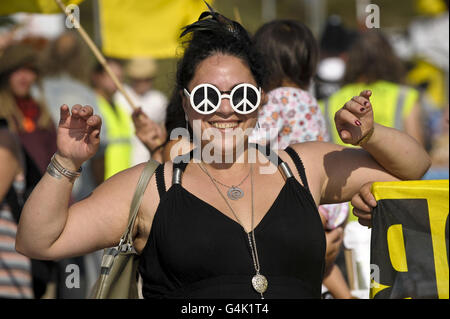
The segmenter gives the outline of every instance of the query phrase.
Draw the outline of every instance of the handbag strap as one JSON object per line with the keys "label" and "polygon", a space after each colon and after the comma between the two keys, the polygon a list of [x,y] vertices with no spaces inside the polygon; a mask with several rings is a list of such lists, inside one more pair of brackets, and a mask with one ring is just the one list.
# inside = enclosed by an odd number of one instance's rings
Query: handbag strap
{"label": "handbag strap", "polygon": [[129,216],[127,228],[122,236],[120,240],[119,247],[120,250],[123,251],[122,247],[125,245],[127,250],[131,249],[133,243],[132,236],[132,232],[137,215],[142,199],[145,190],[148,184],[151,177],[160,163],[152,159],[150,159],[145,166],[143,171],[139,178],[135,192],[131,203]]}

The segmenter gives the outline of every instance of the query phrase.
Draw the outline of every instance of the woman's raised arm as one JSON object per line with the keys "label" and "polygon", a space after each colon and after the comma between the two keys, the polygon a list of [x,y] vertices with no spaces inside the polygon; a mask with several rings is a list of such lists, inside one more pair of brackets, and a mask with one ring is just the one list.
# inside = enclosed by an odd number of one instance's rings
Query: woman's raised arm
{"label": "woman's raised arm", "polygon": [[384,127],[373,122],[373,111],[369,100],[371,91],[362,91],[360,96],[354,97],[348,102],[336,113],[335,118],[336,127],[342,140],[349,144],[360,145],[363,149],[348,148],[328,143],[308,143],[298,144],[294,147],[304,159],[305,168],[311,177],[313,195],[317,203],[332,203],[348,201],[359,191],[362,185],[372,181],[412,180],[421,178],[430,166],[431,162],[426,150],[413,138],[407,134],[392,128]]}
{"label": "woman's raised arm", "polygon": [[[69,203],[73,184],[68,178],[56,172],[46,172],[26,202],[19,223],[16,244],[16,250],[34,259],[57,259],[82,255],[99,249],[113,246],[117,244],[127,224],[129,210],[133,194],[144,165],[144,163],[115,175],[103,183],[87,198],[69,207]],[[58,149],[55,159],[65,168],[74,172],[78,170],[82,163],[94,155],[98,148],[101,125],[101,118],[92,114],[92,108],[88,106],[82,107],[78,105],[74,106],[71,111],[65,104],[61,109],[61,118],[58,129],[57,143]]]}

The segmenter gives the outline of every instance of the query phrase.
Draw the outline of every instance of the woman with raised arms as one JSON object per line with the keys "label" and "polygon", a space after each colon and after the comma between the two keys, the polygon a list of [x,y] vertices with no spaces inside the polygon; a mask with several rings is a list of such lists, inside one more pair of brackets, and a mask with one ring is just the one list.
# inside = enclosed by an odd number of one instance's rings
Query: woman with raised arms
{"label": "woman with raised arms", "polygon": [[[194,127],[199,150],[160,165],[152,177],[144,195],[133,232],[134,247],[140,255],[139,271],[143,279],[143,297],[152,298],[320,298],[325,258],[325,236],[317,208],[321,204],[347,202],[368,182],[419,179],[429,167],[430,160],[426,152],[414,139],[399,131],[374,124],[369,90],[351,99],[336,113],[335,122],[343,142],[362,145],[362,149],[348,148],[324,142],[309,142],[292,145],[284,150],[269,152],[257,148],[258,156],[251,156],[253,147],[247,143],[247,132],[256,125],[258,107],[266,96],[260,88],[265,74],[262,61],[245,28],[215,12],[204,12],[198,21],[186,27],[181,36],[190,35],[186,49],[178,67],[175,90],[189,127]],[[58,150],[46,173],[29,198],[22,213],[18,231],[16,249],[29,257],[41,259],[57,259],[80,255],[116,245],[127,225],[129,208],[137,182],[145,163],[121,172],[104,182],[87,198],[68,207],[74,179],[82,163],[94,155],[99,144],[100,119],[89,106],[74,105],[71,109],[64,104],[58,129]],[[66,176],[60,175],[54,165],[59,165],[69,171]]]}

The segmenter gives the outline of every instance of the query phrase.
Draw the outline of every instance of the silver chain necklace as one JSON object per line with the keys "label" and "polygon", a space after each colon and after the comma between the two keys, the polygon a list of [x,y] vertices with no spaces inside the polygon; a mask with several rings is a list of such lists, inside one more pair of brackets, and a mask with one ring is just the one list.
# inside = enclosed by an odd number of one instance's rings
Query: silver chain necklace
{"label": "silver chain necklace", "polygon": [[213,177],[206,171],[204,167],[200,166],[201,169],[215,182],[227,188],[228,188],[227,193],[227,197],[232,200],[237,200],[243,197],[244,196],[244,192],[239,186],[247,179],[250,174],[250,170],[249,172],[238,185],[233,185],[229,186],[222,183]]}
{"label": "silver chain necklace", "polygon": [[[267,290],[268,284],[267,278],[264,275],[260,274],[260,267],[254,232],[254,198],[253,175],[252,164],[250,164],[250,170],[249,174],[251,177],[251,231],[247,232],[243,226],[243,225],[231,206],[216,184],[216,180],[209,174],[208,170],[199,163],[199,167],[206,173],[229,208],[238,222],[246,233],[249,241],[249,245],[251,250],[252,258],[256,274],[252,278],[251,282],[254,289],[261,295],[261,299],[264,299],[263,293]],[[245,176],[244,180],[247,178]],[[241,182],[239,185],[243,183]]]}

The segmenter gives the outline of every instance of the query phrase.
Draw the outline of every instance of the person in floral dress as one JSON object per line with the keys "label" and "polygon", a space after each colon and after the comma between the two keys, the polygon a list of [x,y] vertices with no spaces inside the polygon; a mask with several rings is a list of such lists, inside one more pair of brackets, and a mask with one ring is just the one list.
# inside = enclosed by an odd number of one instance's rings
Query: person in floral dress
{"label": "person in floral dress", "polygon": [[[254,35],[255,44],[263,55],[268,73],[267,80],[263,87],[267,97],[265,103],[258,113],[258,124],[251,137],[251,141],[263,144],[269,143],[273,149],[284,149],[291,144],[312,141],[329,141],[330,137],[327,130],[326,122],[316,99],[309,91],[317,67],[319,51],[315,38],[307,26],[297,21],[291,20],[275,20],[261,26]],[[339,204],[321,205],[319,209],[324,227],[327,231],[327,259],[326,276],[324,283],[329,289],[334,298],[351,298],[350,290],[342,274],[334,262],[340,250],[343,238],[343,225],[347,219],[349,208],[348,202]]]}

